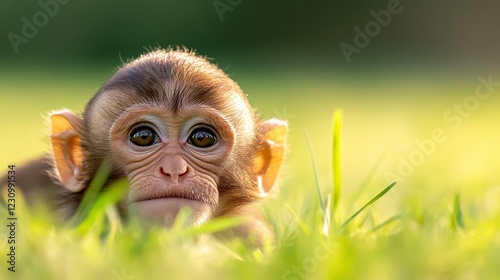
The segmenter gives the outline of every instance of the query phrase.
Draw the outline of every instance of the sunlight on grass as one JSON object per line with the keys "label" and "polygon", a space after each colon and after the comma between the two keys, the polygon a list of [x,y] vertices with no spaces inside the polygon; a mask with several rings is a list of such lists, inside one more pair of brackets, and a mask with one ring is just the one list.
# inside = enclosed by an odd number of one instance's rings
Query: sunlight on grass
{"label": "sunlight on grass", "polygon": [[[426,96],[416,94],[399,100],[399,88],[384,93],[384,88],[370,88],[377,97],[356,95],[359,88],[351,89],[345,84],[333,84],[327,79],[285,83],[269,81],[269,77],[261,77],[263,82],[250,86],[248,92],[263,92],[261,96],[253,93],[253,101],[266,117],[276,112],[284,114],[290,125],[290,162],[278,193],[257,206],[276,233],[275,248],[256,249],[239,240],[219,241],[210,235],[241,223],[238,218],[216,220],[200,226],[186,226],[189,213],[182,211],[172,228],[143,228],[135,218],[125,222],[121,220],[115,203],[126,193],[127,182],[118,182],[101,191],[108,169],[102,167],[79,209],[77,217],[67,224],[58,224],[43,204],[29,209],[19,196],[17,209],[18,227],[16,239],[17,268],[15,273],[9,272],[6,264],[9,234],[4,224],[0,233],[1,262],[0,279],[253,279],[500,279],[500,175],[495,164],[500,154],[500,122],[497,111],[500,99],[492,99],[466,121],[460,129],[448,131],[446,143],[440,146],[409,174],[396,183],[386,181],[386,171],[397,172],[403,158],[415,150],[415,141],[427,138],[435,127],[446,128],[442,121],[442,112],[468,94],[468,87],[449,87],[450,97],[439,96],[431,106],[429,100],[437,90]],[[14,160],[20,166],[22,161],[43,151],[45,147],[41,139],[44,132],[40,112],[63,107],[63,102],[69,102],[69,107],[82,107],[91,92],[67,96],[68,87],[76,91],[88,88],[84,81],[63,87],[43,84],[38,88],[26,85],[19,87],[37,92],[55,92],[54,99],[43,100],[25,95],[16,96],[11,94],[17,87],[4,77],[1,102],[11,105],[2,114],[10,143],[0,147],[2,165]],[[307,90],[317,92],[322,101],[302,97]],[[0,207],[0,220],[7,222],[6,204]],[[94,88],[98,83],[94,79],[87,78]],[[286,104],[286,108],[268,104]]]}

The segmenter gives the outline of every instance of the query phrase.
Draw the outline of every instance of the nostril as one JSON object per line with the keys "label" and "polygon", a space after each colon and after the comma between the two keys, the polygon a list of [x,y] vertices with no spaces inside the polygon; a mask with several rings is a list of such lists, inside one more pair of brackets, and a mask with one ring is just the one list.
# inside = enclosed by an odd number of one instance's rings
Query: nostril
{"label": "nostril", "polygon": [[176,175],[180,177],[186,175],[188,173],[188,169],[187,167],[182,170],[170,171],[165,170],[163,167],[160,167],[160,172],[167,176],[169,176]]}
{"label": "nostril", "polygon": [[161,173],[167,176],[170,176],[170,173],[165,171],[162,166],[161,168],[160,166],[160,169]]}
{"label": "nostril", "polygon": [[188,173],[188,168],[186,167],[182,172],[178,172],[180,173],[179,176],[182,176]]}

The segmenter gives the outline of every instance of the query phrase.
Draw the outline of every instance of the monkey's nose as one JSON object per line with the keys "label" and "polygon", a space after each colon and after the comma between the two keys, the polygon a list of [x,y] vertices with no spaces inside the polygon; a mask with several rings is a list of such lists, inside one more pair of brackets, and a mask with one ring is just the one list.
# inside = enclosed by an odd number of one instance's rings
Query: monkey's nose
{"label": "monkey's nose", "polygon": [[165,159],[162,164],[161,164],[159,169],[161,173],[169,178],[170,178],[172,184],[178,184],[179,178],[184,176],[187,175],[189,169],[187,163],[181,156],[177,155]]}

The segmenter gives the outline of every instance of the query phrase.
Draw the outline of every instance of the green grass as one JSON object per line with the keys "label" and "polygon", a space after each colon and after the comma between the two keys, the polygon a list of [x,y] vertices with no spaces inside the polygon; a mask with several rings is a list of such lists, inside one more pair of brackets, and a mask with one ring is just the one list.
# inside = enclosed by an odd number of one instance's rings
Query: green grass
{"label": "green grass", "polygon": [[[253,249],[238,240],[220,242],[208,234],[238,224],[238,220],[218,220],[198,228],[188,227],[182,222],[189,214],[184,212],[171,229],[155,228],[145,231],[134,218],[127,223],[120,221],[116,210],[112,205],[123,193],[126,185],[118,183],[97,199],[87,198],[80,209],[78,218],[65,225],[57,225],[43,205],[30,210],[18,195],[17,265],[15,274],[7,271],[6,256],[8,233],[3,225],[0,234],[0,279],[314,279],[500,279],[500,192],[497,160],[500,153],[500,121],[496,115],[500,98],[490,98],[457,130],[450,130],[441,118],[442,112],[468,95],[473,88],[466,85],[443,85],[429,86],[428,95],[399,96],[400,88],[390,88],[388,84],[366,86],[372,93],[360,96],[363,88],[322,78],[297,80],[288,84],[278,79],[274,83],[264,76],[244,78],[257,82],[243,87],[263,115],[271,117],[281,112],[291,122],[289,162],[279,185],[280,191],[258,206],[276,232],[275,248]],[[64,107],[80,108],[91,93],[68,95],[67,90],[81,91],[99,86],[99,77],[88,76],[81,81],[66,85],[43,84],[40,88],[14,82],[4,77],[0,102],[10,105],[2,112],[4,135],[1,163],[13,162],[20,166],[24,160],[44,151],[42,111]],[[446,128],[448,139],[408,176],[394,185],[385,179],[385,172],[397,170],[401,157],[407,157],[415,148],[414,140],[428,138],[435,127]],[[425,92],[417,85],[409,85],[403,81],[406,92]],[[36,95],[50,92],[58,98],[44,100]],[[302,95],[307,90],[314,92],[317,99],[306,98]],[[0,220],[6,223],[6,211],[0,208]],[[21,91],[17,97],[12,91]]]}
{"label": "green grass", "polygon": [[[302,250],[297,242],[305,240],[318,248],[317,251],[323,251],[321,257],[325,261],[330,257],[324,254],[333,254],[335,239],[343,235],[339,232],[343,230],[372,204],[383,197],[396,183],[392,183],[351,216],[331,234],[326,231],[321,232],[312,227],[288,206],[286,206],[298,227],[287,235],[278,237],[286,247],[270,248],[257,248],[250,247],[240,240],[224,241],[216,240],[209,235],[238,225],[239,219],[219,219],[197,227],[186,225],[189,214],[185,211],[180,214],[171,229],[158,228],[145,230],[135,218],[125,223],[119,219],[115,204],[124,197],[128,186],[126,181],[120,181],[101,192],[101,188],[110,171],[109,164],[103,164],[85,195],[74,219],[66,225],[54,227],[53,221],[44,219],[45,215],[50,215],[45,208],[30,213],[21,207],[18,216],[28,218],[19,222],[22,229],[26,227],[27,231],[21,231],[19,237],[19,263],[24,254],[29,255],[31,250],[25,252],[24,248],[30,248],[41,253],[53,254],[57,256],[43,265],[48,267],[43,277],[67,279],[68,275],[50,267],[57,267],[57,262],[63,262],[80,274],[72,279],[87,279],[91,277],[104,278],[110,277],[107,265],[113,266],[113,259],[127,269],[112,269],[111,274],[118,279],[136,275],[146,279],[162,276],[160,272],[156,274],[145,273],[144,269],[149,270],[162,262],[169,263],[174,254],[182,254],[186,261],[175,265],[185,266],[185,270],[171,277],[190,278],[201,276],[205,279],[220,279],[227,268],[211,268],[212,258],[221,259],[227,265],[237,267],[243,264],[262,270],[275,261],[279,251],[289,246],[296,246],[295,250]],[[325,205],[322,201],[321,192],[317,183],[317,191],[320,208],[314,211],[313,219],[321,220],[323,229],[329,227],[331,223],[326,213],[330,213],[329,204]],[[97,256],[103,265],[92,272],[82,271],[78,267],[82,261],[91,265],[96,259],[87,259],[86,254]],[[16,269],[16,276],[31,278],[39,276],[39,272],[35,270],[24,271],[19,265]],[[151,249],[159,256],[153,263],[136,264],[137,259],[148,258]],[[84,252],[75,259],[76,263],[68,263],[64,255],[73,251]],[[193,271],[189,268],[196,263],[203,271]],[[339,131],[334,129],[334,141],[340,141]],[[340,188],[334,188],[335,195],[340,201]],[[282,273],[287,280],[292,273],[288,270]],[[201,261],[192,255],[207,254]],[[2,213],[8,213],[7,208],[3,204]],[[201,272],[210,269],[213,275]],[[51,245],[44,244],[49,237]],[[247,279],[254,279],[256,275],[252,274]],[[337,153],[341,147],[335,145]],[[67,245],[74,247],[68,251]],[[275,228],[283,225],[273,224]],[[305,257],[304,261],[313,261]],[[337,159],[334,164],[341,164]],[[23,232],[36,233],[27,235]],[[295,277],[302,275],[295,272]],[[235,277],[229,274],[228,279]],[[311,268],[307,267],[306,272]]]}

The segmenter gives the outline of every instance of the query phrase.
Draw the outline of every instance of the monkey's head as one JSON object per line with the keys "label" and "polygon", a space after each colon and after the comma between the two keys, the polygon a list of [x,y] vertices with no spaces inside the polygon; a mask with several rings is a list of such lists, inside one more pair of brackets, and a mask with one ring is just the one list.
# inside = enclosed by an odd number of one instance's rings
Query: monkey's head
{"label": "monkey's head", "polygon": [[129,205],[145,223],[171,223],[181,207],[189,207],[193,213],[193,223],[198,223],[215,216],[232,215],[270,190],[274,183],[283,158],[286,123],[278,120],[260,121],[238,85],[218,68],[203,58],[186,51],[158,50],[144,55],[122,67],[96,94],[89,102],[82,117],[66,110],[51,114],[53,152],[55,171],[62,186],[77,194],[83,194],[101,164],[107,160],[111,161],[112,169],[108,182],[124,177],[128,178],[130,185],[128,196],[123,200],[122,205]]}

